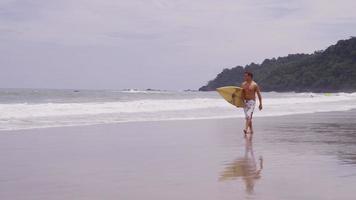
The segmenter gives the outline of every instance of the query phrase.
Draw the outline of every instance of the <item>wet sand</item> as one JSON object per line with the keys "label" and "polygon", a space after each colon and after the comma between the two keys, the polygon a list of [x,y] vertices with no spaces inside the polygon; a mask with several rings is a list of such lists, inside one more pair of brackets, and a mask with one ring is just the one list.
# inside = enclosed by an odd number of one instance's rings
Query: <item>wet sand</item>
{"label": "wet sand", "polygon": [[0,132],[0,199],[22,200],[57,199],[93,200],[102,199],[109,200],[113,199],[130,200],[144,199],[149,200],[183,200],[200,199],[209,200],[252,199],[271,200],[286,199],[290,200],[305,199],[320,200],[330,199],[347,200],[355,199],[356,171],[356,111],[350,111],[276,117],[255,118],[255,133],[253,137],[244,138],[242,133],[243,119],[223,119],[180,121],[142,122],[76,127],[70,127]]}

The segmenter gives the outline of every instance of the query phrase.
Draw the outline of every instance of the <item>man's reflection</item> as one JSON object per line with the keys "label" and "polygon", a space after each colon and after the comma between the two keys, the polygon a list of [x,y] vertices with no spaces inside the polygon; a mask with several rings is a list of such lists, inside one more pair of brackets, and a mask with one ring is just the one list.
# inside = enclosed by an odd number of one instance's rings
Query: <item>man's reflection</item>
{"label": "man's reflection", "polygon": [[260,155],[259,162],[259,166],[258,168],[257,163],[254,155],[252,139],[252,136],[253,135],[249,134],[245,136],[245,148],[244,157],[240,157],[238,158],[233,162],[229,164],[228,165],[223,172],[220,177],[219,180],[223,181],[226,180],[231,180],[236,179],[240,177],[244,182],[246,186],[246,190],[248,193],[252,193],[254,189],[255,182],[260,178],[261,178],[261,171],[263,168],[263,160],[261,156]]}

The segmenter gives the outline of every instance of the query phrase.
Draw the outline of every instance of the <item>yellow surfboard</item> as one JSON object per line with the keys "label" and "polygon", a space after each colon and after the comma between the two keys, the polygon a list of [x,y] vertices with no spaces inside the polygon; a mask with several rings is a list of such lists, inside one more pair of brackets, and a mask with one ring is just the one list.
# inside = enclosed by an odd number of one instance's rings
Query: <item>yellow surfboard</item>
{"label": "yellow surfboard", "polygon": [[245,104],[242,97],[242,93],[243,89],[239,87],[233,86],[224,86],[226,87],[221,87],[216,89],[219,94],[228,102],[233,105],[237,107],[244,107]]}

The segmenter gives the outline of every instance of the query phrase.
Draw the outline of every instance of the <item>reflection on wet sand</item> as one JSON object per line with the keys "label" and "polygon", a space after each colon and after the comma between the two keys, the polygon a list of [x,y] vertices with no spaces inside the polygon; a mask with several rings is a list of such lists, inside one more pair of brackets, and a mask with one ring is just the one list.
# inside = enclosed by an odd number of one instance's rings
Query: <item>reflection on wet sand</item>
{"label": "reflection on wet sand", "polygon": [[261,172],[263,168],[263,159],[261,155],[259,158],[259,166],[258,168],[253,149],[252,135],[248,134],[245,138],[245,149],[244,156],[236,159],[232,162],[228,164],[224,171],[222,172],[220,177],[219,180],[222,181],[230,180],[234,180],[238,178],[241,178],[245,184],[246,188],[246,192],[250,194],[254,192],[254,186],[256,181],[261,178]]}

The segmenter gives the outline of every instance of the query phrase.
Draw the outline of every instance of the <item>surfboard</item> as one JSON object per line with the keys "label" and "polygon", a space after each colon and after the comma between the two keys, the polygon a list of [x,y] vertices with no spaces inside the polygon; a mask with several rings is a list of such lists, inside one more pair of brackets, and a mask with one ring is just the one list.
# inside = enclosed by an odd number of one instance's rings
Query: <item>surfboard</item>
{"label": "surfboard", "polygon": [[244,107],[245,104],[242,97],[242,93],[243,89],[239,87],[233,86],[224,86],[226,87],[221,87],[216,89],[219,94],[228,102],[233,105],[237,107]]}

